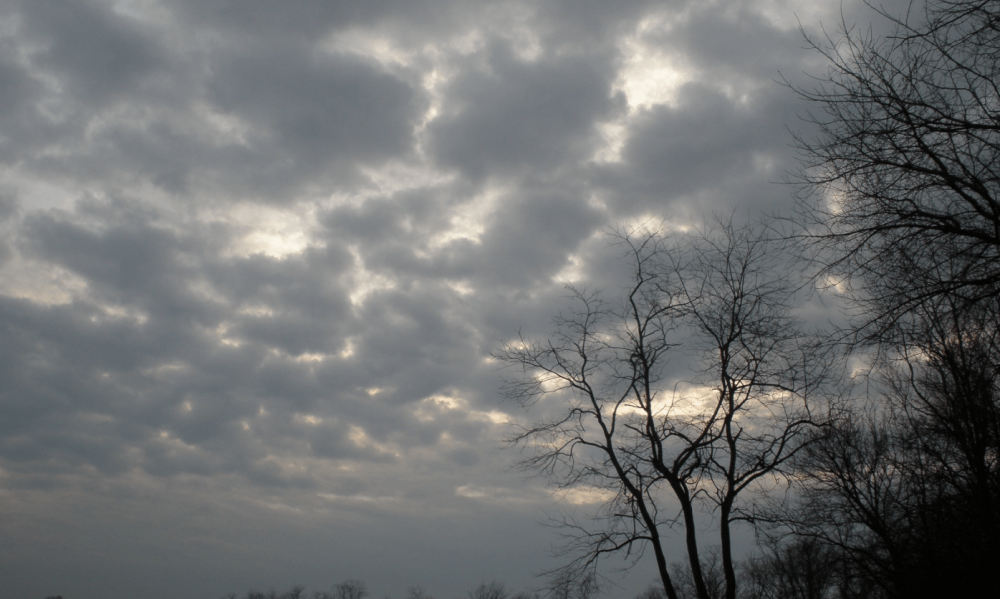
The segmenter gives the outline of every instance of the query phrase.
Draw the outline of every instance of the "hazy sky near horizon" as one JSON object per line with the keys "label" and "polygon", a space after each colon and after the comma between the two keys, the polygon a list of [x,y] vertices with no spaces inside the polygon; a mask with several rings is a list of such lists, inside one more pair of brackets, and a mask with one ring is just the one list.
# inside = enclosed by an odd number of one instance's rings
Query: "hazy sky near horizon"
{"label": "hazy sky near horizon", "polygon": [[[626,271],[604,233],[607,227],[662,218],[668,227],[688,226],[707,213],[735,206],[747,216],[790,210],[790,189],[776,183],[795,165],[791,135],[806,107],[778,81],[782,75],[802,84],[825,67],[798,31],[835,33],[841,21],[866,23],[874,14],[855,1],[435,0],[0,0],[0,597],[16,599],[61,594],[68,599],[219,597],[223,592],[301,584],[320,590],[347,578],[365,579],[377,598],[419,585],[440,599],[453,599],[485,579],[529,588],[534,572],[556,564],[547,554],[558,534],[536,522],[563,509],[586,514],[600,497],[585,492],[559,493],[510,469],[519,453],[501,449],[509,421],[531,417],[499,397],[499,373],[489,356],[501,338],[542,334],[567,302],[565,284],[612,288]],[[612,595],[630,596],[653,580],[652,570],[641,564]]]}

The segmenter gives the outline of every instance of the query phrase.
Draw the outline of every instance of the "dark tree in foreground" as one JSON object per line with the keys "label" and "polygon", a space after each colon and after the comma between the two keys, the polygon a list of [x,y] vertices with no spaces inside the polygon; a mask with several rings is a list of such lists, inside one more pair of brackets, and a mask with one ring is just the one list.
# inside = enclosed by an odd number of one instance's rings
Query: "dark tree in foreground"
{"label": "dark tree in foreground", "polygon": [[868,30],[844,26],[842,41],[813,41],[813,47],[827,57],[829,69],[813,88],[792,87],[819,109],[806,118],[820,128],[817,137],[797,139],[804,165],[799,178],[805,192],[802,205],[812,256],[834,280],[852,290],[862,309],[858,331],[863,339],[885,341],[897,322],[912,315],[925,302],[946,296],[966,306],[1000,294],[1000,33],[1000,3],[993,0],[939,0],[925,3],[913,2],[905,18],[878,11],[896,25],[893,35],[879,39]]}
{"label": "dark tree in foreground", "polygon": [[561,570],[552,579],[546,595],[546,599],[595,599],[599,591],[598,580],[594,572],[587,572],[581,576],[571,570]]}
{"label": "dark tree in foreground", "polygon": [[[741,599],[825,599],[834,597],[839,579],[839,554],[834,547],[816,538],[802,537],[784,543],[772,542],[764,544],[763,553],[748,557],[742,565],[743,586],[741,590]],[[848,599],[849,595],[840,593],[841,599]]]}
{"label": "dark tree in foreground", "polygon": [[[711,599],[723,599],[726,591],[726,576],[723,570],[723,563],[720,546],[715,546],[702,553],[701,570],[707,595]],[[691,570],[683,563],[676,562],[671,565],[671,572],[674,577],[679,597],[686,599],[694,599],[699,596],[697,586],[691,574]],[[740,596],[743,596],[744,585],[741,580],[740,591]]]}
{"label": "dark tree in foreground", "polygon": [[820,109],[809,118],[821,131],[814,139],[798,139],[804,160],[800,180],[806,193],[802,205],[812,256],[854,302],[859,319],[853,331],[855,340],[879,348],[872,369],[872,403],[846,414],[800,454],[800,502],[788,522],[800,538],[819,540],[838,553],[837,591],[841,597],[932,597],[973,595],[994,584],[990,578],[997,563],[1000,508],[1000,353],[997,346],[1000,305],[1000,3],[995,0],[938,0],[912,4],[903,18],[875,9],[896,26],[885,39],[845,25],[842,42],[812,45],[829,59],[829,70],[814,89],[795,89]]}
{"label": "dark tree in foreground", "polygon": [[541,414],[538,421],[525,427],[513,440],[531,453],[522,465],[562,488],[597,488],[610,498],[592,523],[566,522],[568,564],[562,573],[580,577],[593,570],[601,556],[621,552],[634,558],[651,549],[667,597],[678,599],[678,586],[666,563],[665,538],[674,529],[682,530],[692,588],[699,599],[712,598],[702,566],[695,515],[699,507],[711,511],[718,520],[719,563],[727,599],[736,598],[736,569],[732,554],[731,528],[785,469],[786,462],[800,450],[827,416],[816,397],[827,380],[830,361],[790,315],[791,284],[779,267],[781,254],[759,229],[740,228],[721,221],[700,235],[672,240],[657,234],[624,233],[618,236],[633,266],[632,284],[611,304],[592,291],[573,290],[579,309],[556,320],[556,332],[542,340],[521,339],[504,343],[497,357],[518,372],[505,388],[508,397]]}
{"label": "dark tree in foreground", "polygon": [[958,311],[947,305],[936,311],[925,305],[920,314],[922,334],[911,331],[906,343],[884,357],[877,370],[880,402],[865,412],[856,411],[826,430],[800,455],[801,498],[787,523],[798,535],[822,541],[840,552],[845,589],[869,589],[867,597],[916,597],[971,596],[993,582],[996,563],[1000,563],[1000,357],[999,314],[983,305]]}

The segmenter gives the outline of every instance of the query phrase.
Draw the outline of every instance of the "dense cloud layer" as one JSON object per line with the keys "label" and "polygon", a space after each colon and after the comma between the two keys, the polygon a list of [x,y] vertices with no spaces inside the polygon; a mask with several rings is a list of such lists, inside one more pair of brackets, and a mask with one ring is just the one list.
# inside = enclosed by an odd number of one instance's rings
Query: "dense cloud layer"
{"label": "dense cloud layer", "polygon": [[[809,33],[841,17],[789,1],[669,2],[244,1],[26,0],[0,6],[0,397],[0,596],[217,596],[224,591],[301,582],[317,589],[346,578],[365,578],[378,596],[418,584],[441,597],[457,596],[485,577],[528,587],[556,536],[534,524],[547,511],[588,507],[595,497],[556,494],[508,469],[517,451],[498,451],[520,409],[501,400],[491,352],[501,338],[543,334],[566,301],[565,283],[612,288],[624,273],[603,230],[653,217],[681,227],[709,212],[737,205],[748,216],[789,208],[788,189],[774,184],[795,163],[787,128],[798,128],[796,97],[774,80],[817,68],[816,56],[804,49],[795,10]],[[650,573],[640,567],[617,595],[645,586]]]}

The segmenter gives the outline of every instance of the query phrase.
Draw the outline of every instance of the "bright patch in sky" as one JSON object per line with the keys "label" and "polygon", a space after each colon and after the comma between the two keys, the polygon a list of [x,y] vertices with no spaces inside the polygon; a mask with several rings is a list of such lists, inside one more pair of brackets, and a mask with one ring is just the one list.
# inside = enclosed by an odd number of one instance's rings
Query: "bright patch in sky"
{"label": "bright patch in sky", "polygon": [[661,15],[641,21],[634,34],[622,40],[624,64],[620,71],[616,87],[625,93],[630,106],[634,109],[644,108],[658,104],[671,104],[674,100],[677,89],[686,82],[694,80],[695,74],[686,69],[680,57],[665,51],[646,39],[650,34],[668,31],[676,23],[676,18]]}
{"label": "bright patch in sky", "polygon": [[315,213],[308,207],[297,207],[293,210],[282,209],[251,205],[234,209],[221,216],[227,224],[235,228],[237,234],[229,250],[232,255],[245,256],[259,254],[279,259],[301,252],[309,245],[315,220]]}
{"label": "bright patch in sky", "polygon": [[21,298],[45,304],[56,305],[70,303],[74,297],[82,295],[87,287],[86,280],[65,269],[34,261],[14,259],[2,268],[0,279],[0,289],[4,295]]}
{"label": "bright patch in sky", "polygon": [[609,500],[614,496],[613,492],[607,489],[602,489],[594,487],[581,486],[569,489],[551,491],[557,501],[563,502],[576,506],[592,504],[602,504]]}

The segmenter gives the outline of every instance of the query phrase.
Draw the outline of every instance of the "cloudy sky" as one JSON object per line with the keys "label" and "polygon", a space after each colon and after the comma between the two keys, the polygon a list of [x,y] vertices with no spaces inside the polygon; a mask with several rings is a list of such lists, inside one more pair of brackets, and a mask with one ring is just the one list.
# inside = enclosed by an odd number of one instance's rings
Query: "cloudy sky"
{"label": "cloudy sky", "polygon": [[[532,586],[534,573],[556,563],[547,554],[558,533],[537,525],[548,514],[592,509],[592,494],[559,494],[511,469],[517,450],[502,450],[508,420],[527,417],[499,396],[499,373],[488,355],[505,336],[543,334],[566,300],[565,284],[612,286],[624,271],[604,232],[608,226],[659,218],[678,228],[733,205],[747,215],[790,209],[790,189],[776,183],[795,164],[789,129],[801,129],[799,99],[774,81],[783,75],[803,83],[824,64],[805,47],[798,26],[812,33],[872,17],[855,3],[778,0],[496,0],[0,0],[0,598],[216,597],[254,587],[326,589],[345,578],[363,578],[378,598],[418,584],[441,599],[457,597],[483,580],[500,579],[517,589]],[[652,570],[642,564],[611,595],[629,597],[653,579]]]}

